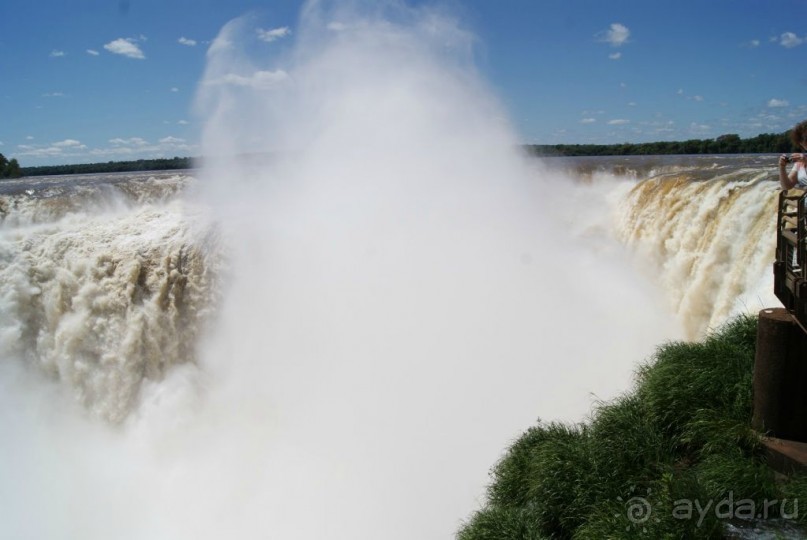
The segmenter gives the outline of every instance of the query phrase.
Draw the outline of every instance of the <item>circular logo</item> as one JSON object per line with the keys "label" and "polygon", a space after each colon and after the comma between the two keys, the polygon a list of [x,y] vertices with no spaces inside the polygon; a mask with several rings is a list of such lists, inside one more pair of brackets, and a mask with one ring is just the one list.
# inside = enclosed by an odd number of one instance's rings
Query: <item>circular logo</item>
{"label": "circular logo", "polygon": [[633,524],[640,524],[645,522],[650,518],[652,511],[651,505],[645,498],[639,497],[633,497],[626,502],[627,517]]}

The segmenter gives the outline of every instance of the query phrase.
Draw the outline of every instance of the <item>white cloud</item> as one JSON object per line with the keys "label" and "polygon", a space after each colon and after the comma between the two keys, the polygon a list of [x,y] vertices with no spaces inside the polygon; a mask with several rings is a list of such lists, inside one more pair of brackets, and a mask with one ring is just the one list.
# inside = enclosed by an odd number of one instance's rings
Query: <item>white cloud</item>
{"label": "white cloud", "polygon": [[700,124],[693,122],[692,122],[689,127],[690,131],[698,132],[702,132],[707,131],[711,129],[711,126],[704,124]]}
{"label": "white cloud", "polygon": [[594,118],[584,118],[580,120],[581,125],[582,124],[591,124],[596,122],[596,119]]}
{"label": "white cloud", "polygon": [[284,37],[285,37],[291,33],[291,30],[287,27],[279,27],[281,28],[269,29],[269,30],[258,28],[256,31],[259,39],[266,42],[272,42]]}
{"label": "white cloud", "polygon": [[630,35],[630,30],[625,26],[619,23],[613,23],[607,31],[601,32],[597,35],[601,41],[609,43],[611,46],[618,47],[628,42],[628,39]]}
{"label": "white cloud", "polygon": [[79,155],[82,151],[88,148],[77,140],[69,139],[45,146],[33,145],[17,145],[18,155],[22,156],[38,158],[43,158],[61,156],[72,156]]}
{"label": "white cloud", "polygon": [[177,124],[182,125],[188,125],[189,123],[188,121],[184,120],[179,120],[177,123]]}
{"label": "white cloud", "polygon": [[667,134],[672,133],[676,130],[670,127],[660,127],[655,129],[655,133],[663,134]]}
{"label": "white cloud", "polygon": [[179,92],[179,89],[177,87],[173,87],[169,90],[172,92]]}
{"label": "white cloud", "polygon": [[704,100],[703,96],[697,95],[696,95],[692,97],[693,100],[698,102],[702,102]]}
{"label": "white cloud", "polygon": [[149,142],[139,137],[133,137],[128,139],[116,138],[109,140],[110,143],[117,146],[131,145],[136,146],[145,146]]}
{"label": "white cloud", "polygon": [[259,89],[271,87],[289,78],[288,73],[282,70],[275,71],[257,71],[248,77],[235,74],[228,74],[221,78],[209,81],[205,84],[214,85],[229,85],[245,87],[250,87]]}
{"label": "white cloud", "polygon": [[631,107],[633,107],[637,106],[637,103],[635,102],[629,102],[627,105]]}
{"label": "white cloud", "polygon": [[62,97],[65,95],[61,92],[54,92],[52,93],[46,93],[41,96],[43,97]]}
{"label": "white cloud", "polygon": [[683,95],[684,93],[683,89],[679,89],[676,93],[678,95]]}
{"label": "white cloud", "polygon": [[34,140],[34,137],[29,135],[27,137],[26,135],[26,140]]}
{"label": "white cloud", "polygon": [[186,46],[192,47],[197,45],[197,41],[192,39],[186,38],[183,36],[178,39],[178,43],[179,43]]}
{"label": "white cloud", "polygon": [[100,53],[96,50],[92,49],[88,49],[86,50],[87,54],[94,56],[99,56]]}
{"label": "white cloud", "polygon": [[762,121],[767,122],[775,122],[780,120],[781,118],[778,116],[774,114],[764,113],[764,112],[757,115],[756,118]]}
{"label": "white cloud", "polygon": [[0,146],[4,146],[4,144],[1,140],[0,142]]}
{"label": "white cloud", "polygon": [[613,119],[608,121],[608,125],[625,125],[630,123],[630,121],[626,119]]}
{"label": "white cloud", "polygon": [[768,102],[767,106],[772,108],[783,107],[788,107],[790,103],[786,100],[782,100],[774,98],[773,98],[768,101]]}
{"label": "white cloud", "polygon": [[111,159],[129,159],[137,157],[150,158],[170,156],[180,154],[189,155],[193,152],[198,151],[198,145],[188,144],[184,139],[168,136],[156,143],[152,143],[139,137],[109,139],[110,146],[91,148],[74,139],[67,139],[46,145],[26,144],[17,145],[15,155],[44,160],[51,159],[72,159],[80,157],[107,157]]}
{"label": "white cloud", "polygon": [[753,48],[755,48],[759,46],[760,44],[760,40],[756,39],[754,39],[750,41],[749,46]]}
{"label": "white cloud", "polygon": [[177,152],[188,152],[195,151],[199,148],[195,145],[181,144],[153,144],[153,145],[133,147],[122,146],[118,146],[103,148],[93,148],[87,152],[89,155],[97,157],[104,156],[119,156],[125,158],[129,158],[133,156],[142,156],[152,158],[175,154]]}
{"label": "white cloud", "polygon": [[112,53],[121,55],[135,59],[145,59],[145,56],[142,51],[133,39],[120,38],[104,45],[105,49]]}
{"label": "white cloud", "polygon": [[799,37],[795,34],[791,32],[785,32],[780,35],[779,40],[780,45],[787,48],[792,48],[800,45],[805,41]]}
{"label": "white cloud", "polygon": [[198,146],[186,143],[184,139],[169,136],[161,139],[156,143],[150,143],[142,138],[136,137],[127,139],[119,138],[109,140],[113,147],[99,148],[93,148],[85,154],[96,157],[118,156],[122,158],[130,158],[134,156],[159,157],[164,157],[167,155],[172,155],[178,152],[193,152],[198,150]]}
{"label": "white cloud", "polygon": [[333,21],[333,22],[328,23],[327,28],[328,29],[332,31],[339,32],[346,30],[348,28],[346,24],[337,21]]}
{"label": "white cloud", "polygon": [[52,50],[49,56],[52,57],[63,57],[67,54],[63,51],[53,49],[55,50]]}
{"label": "white cloud", "polygon": [[55,147],[66,148],[76,148],[74,147],[82,148],[86,148],[86,146],[82,145],[80,141],[72,139],[65,139],[65,140],[51,144]]}
{"label": "white cloud", "polygon": [[25,145],[21,145],[17,147],[22,151],[18,153],[19,156],[36,157],[48,157],[63,155],[63,148],[54,146],[46,147],[36,147]]}
{"label": "white cloud", "polygon": [[609,54],[608,58],[612,60],[618,60],[621,58],[622,54],[621,52],[614,52],[616,53]]}

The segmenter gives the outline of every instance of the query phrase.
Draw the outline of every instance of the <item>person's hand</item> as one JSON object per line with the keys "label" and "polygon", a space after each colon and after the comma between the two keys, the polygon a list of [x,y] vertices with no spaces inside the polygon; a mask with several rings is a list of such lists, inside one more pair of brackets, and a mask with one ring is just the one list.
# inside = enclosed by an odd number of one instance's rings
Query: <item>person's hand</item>
{"label": "person's hand", "polygon": [[787,163],[799,161],[803,162],[807,162],[807,153],[793,153],[789,155],[784,154],[780,155],[779,160],[779,167],[784,168]]}

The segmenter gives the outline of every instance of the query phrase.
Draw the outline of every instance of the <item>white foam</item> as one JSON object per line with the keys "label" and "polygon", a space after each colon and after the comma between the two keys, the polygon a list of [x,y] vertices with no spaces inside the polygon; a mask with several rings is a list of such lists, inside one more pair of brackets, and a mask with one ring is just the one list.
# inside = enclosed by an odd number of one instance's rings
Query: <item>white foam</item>
{"label": "white foam", "polygon": [[671,306],[690,338],[698,338],[740,313],[755,313],[765,307],[781,305],[773,293],[773,264],[776,238],[776,206],[778,187],[777,183],[762,181],[770,173],[761,170],[739,171],[727,178],[717,178],[702,182],[690,182],[685,179],[652,179],[639,183],[620,205],[618,215],[618,231],[620,236],[635,252],[665,293]]}

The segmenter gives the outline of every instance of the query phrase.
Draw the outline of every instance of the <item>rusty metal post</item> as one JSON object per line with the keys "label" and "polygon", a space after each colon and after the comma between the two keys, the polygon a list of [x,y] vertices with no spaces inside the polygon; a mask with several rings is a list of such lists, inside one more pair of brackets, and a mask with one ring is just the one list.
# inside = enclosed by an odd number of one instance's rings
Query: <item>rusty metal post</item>
{"label": "rusty metal post", "polygon": [[753,387],[754,392],[752,425],[755,429],[774,437],[795,441],[807,442],[807,335],[795,321],[793,317],[785,308],[763,309],[759,314],[755,360]]}

